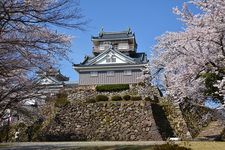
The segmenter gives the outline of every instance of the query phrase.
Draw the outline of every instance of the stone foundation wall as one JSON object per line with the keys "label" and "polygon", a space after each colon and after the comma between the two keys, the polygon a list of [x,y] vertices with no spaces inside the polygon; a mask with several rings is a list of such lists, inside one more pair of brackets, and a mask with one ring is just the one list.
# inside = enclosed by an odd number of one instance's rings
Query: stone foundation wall
{"label": "stone foundation wall", "polygon": [[160,97],[159,92],[155,87],[151,86],[146,87],[135,84],[131,84],[129,90],[127,90],[116,92],[98,92],[95,90],[95,86],[91,85],[92,86],[79,86],[72,89],[68,89],[67,92],[69,93],[68,96],[68,100],[73,103],[85,103],[87,99],[93,98],[97,96],[98,95],[107,95],[109,98],[115,95],[121,95],[119,96],[128,95],[136,95],[140,96],[144,99],[146,97],[150,97],[151,99],[155,99],[155,97]]}
{"label": "stone foundation wall", "polygon": [[208,126],[210,122],[217,119],[212,110],[208,108],[190,103],[188,101],[184,101],[184,102],[180,104],[180,108],[183,116],[187,124],[187,126],[192,136],[192,137],[196,137],[202,129]]}
{"label": "stone foundation wall", "polygon": [[188,140],[192,139],[192,137],[189,131],[189,129],[184,118],[183,117],[182,112],[179,107],[176,107],[172,102],[165,99],[160,102],[162,107],[163,107],[164,111],[169,122],[171,127],[172,128],[174,132],[176,137],[180,137],[183,140]]}
{"label": "stone foundation wall", "polygon": [[94,141],[98,140],[107,141],[121,141],[154,140],[154,141],[163,140],[156,125],[152,112],[151,103],[144,101],[120,101],[118,102],[103,102],[93,103],[71,104],[61,108],[58,112],[55,117],[50,123],[43,131],[42,135],[43,139],[41,140],[54,141],[83,140]]}

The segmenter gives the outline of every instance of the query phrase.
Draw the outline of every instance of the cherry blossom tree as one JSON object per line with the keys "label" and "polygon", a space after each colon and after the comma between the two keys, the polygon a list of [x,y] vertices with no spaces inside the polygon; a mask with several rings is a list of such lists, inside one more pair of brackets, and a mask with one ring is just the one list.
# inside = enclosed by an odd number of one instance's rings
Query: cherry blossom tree
{"label": "cherry blossom tree", "polygon": [[69,46],[70,48],[71,37],[67,35],[58,33],[55,29],[64,28],[68,28],[76,30],[84,30],[87,21],[83,17],[77,0],[1,0],[0,3],[0,118],[2,117],[5,110],[9,108],[16,108],[20,102],[34,95],[33,76],[37,70],[44,70],[57,63],[59,59],[65,59],[69,60],[68,55],[70,51]]}
{"label": "cherry blossom tree", "polygon": [[141,71],[142,71],[142,75],[136,78],[138,79],[138,80],[144,84],[146,85],[144,86],[148,86],[150,83],[151,77],[150,68],[149,70],[150,66],[149,62],[145,64]]}
{"label": "cherry blossom tree", "polygon": [[[191,0],[184,4],[182,9],[175,8],[173,9],[174,13],[180,16],[180,20],[185,24],[184,30],[179,32],[168,32],[157,38],[157,42],[155,49],[156,56],[153,60],[155,68],[163,68],[164,77],[163,78],[167,93],[172,96],[177,103],[181,102],[185,96],[198,103],[203,102],[208,95],[217,100],[223,101],[224,93],[221,95],[218,94],[221,89],[214,85],[223,79],[225,72],[225,35],[225,0]],[[190,5],[194,5],[199,9],[199,13],[195,14],[187,7]]]}

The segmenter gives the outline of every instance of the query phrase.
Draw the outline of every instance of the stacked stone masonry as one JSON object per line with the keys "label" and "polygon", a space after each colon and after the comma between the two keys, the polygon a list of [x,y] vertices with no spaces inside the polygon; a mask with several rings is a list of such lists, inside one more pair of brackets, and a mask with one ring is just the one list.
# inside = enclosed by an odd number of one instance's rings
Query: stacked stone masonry
{"label": "stacked stone masonry", "polygon": [[60,109],[55,118],[46,129],[45,134],[46,140],[82,140],[95,141],[99,140],[106,141],[132,141],[143,140],[141,141],[152,140],[157,141],[162,139],[155,122],[153,116],[150,102],[140,101],[129,101],[127,102],[108,102],[88,103],[84,103],[79,105],[75,104],[71,104],[64,107]]}

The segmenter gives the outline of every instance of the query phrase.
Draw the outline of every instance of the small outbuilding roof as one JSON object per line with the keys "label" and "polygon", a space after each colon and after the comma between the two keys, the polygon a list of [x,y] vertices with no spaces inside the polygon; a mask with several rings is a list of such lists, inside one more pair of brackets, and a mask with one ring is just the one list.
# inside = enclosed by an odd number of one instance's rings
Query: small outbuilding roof
{"label": "small outbuilding roof", "polygon": [[39,76],[52,77],[56,78],[58,81],[69,81],[69,77],[67,77],[61,74],[60,70],[58,70],[52,67],[51,66],[48,70],[47,68],[47,71],[42,71],[44,70],[37,71],[37,73]]}

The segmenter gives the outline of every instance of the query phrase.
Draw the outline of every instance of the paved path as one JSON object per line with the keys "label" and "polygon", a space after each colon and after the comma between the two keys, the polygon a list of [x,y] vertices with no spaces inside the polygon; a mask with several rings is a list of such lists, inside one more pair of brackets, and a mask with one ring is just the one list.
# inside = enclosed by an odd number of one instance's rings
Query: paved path
{"label": "paved path", "polygon": [[33,149],[37,150],[41,149],[44,150],[48,150],[55,149],[53,150],[66,149],[79,149],[83,147],[93,147],[112,146],[123,146],[134,145],[134,146],[138,145],[142,146],[155,145],[159,145],[167,143],[164,141],[97,141],[95,142],[28,142],[10,143],[1,143],[0,145],[0,149],[3,150],[33,150]]}

